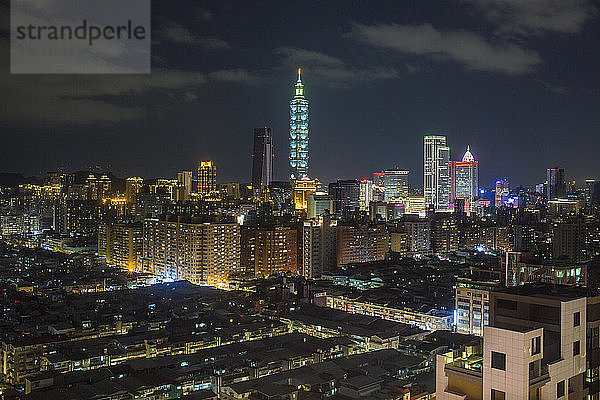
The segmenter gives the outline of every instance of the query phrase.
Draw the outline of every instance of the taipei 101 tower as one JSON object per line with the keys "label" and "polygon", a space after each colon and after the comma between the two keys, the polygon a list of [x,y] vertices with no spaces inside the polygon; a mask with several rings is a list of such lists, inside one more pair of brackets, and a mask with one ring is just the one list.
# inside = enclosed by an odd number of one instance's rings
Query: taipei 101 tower
{"label": "taipei 101 tower", "polygon": [[291,173],[290,178],[293,180],[299,180],[308,177],[309,143],[309,102],[304,95],[304,87],[301,80],[301,70],[299,67],[294,97],[290,101],[290,167]]}

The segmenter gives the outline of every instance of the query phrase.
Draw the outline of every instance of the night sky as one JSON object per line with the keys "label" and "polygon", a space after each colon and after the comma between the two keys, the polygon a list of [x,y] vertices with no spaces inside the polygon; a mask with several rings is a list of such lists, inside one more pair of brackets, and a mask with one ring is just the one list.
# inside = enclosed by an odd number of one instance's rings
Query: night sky
{"label": "night sky", "polygon": [[310,103],[310,176],[327,183],[338,178],[368,178],[376,171],[397,166],[411,171],[411,186],[422,186],[422,137],[426,134],[447,135],[453,159],[460,159],[468,144],[480,165],[480,185],[489,186],[496,178],[507,178],[515,185],[529,185],[544,181],[546,167],[563,166],[569,179],[600,178],[600,19],[598,6],[584,0],[328,1],[216,2],[154,0],[152,12],[152,76],[134,75],[9,75],[8,70],[8,8],[5,1],[0,8],[2,22],[0,82],[0,133],[2,140],[0,171],[39,175],[55,169],[79,170],[99,165],[121,176],[174,177],[178,170],[195,170],[198,160],[211,159],[217,163],[219,181],[250,181],[252,128],[267,125],[274,129],[275,177],[284,180],[288,175],[288,107],[298,66],[302,66],[306,93]]}

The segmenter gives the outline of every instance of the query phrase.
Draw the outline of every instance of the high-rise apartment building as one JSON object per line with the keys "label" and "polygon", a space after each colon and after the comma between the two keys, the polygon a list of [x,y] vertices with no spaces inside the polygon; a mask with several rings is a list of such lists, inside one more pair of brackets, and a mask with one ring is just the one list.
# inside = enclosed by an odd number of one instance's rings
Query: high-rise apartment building
{"label": "high-rise apartment building", "polygon": [[143,253],[143,267],[145,271],[154,275],[161,279],[184,280],[197,284],[226,282],[229,276],[243,272],[240,268],[240,226],[233,222],[221,222],[216,219],[208,220],[198,218],[168,217],[164,219],[145,219],[144,224]]}
{"label": "high-rise apartment building", "polygon": [[258,198],[263,193],[270,183],[272,179],[273,168],[272,159],[273,154],[272,135],[272,129],[269,127],[254,128],[254,137],[252,173],[252,183],[253,195]]}
{"label": "high-rise apartment building", "polygon": [[424,136],[424,194],[427,204],[434,206],[436,210],[448,210],[450,207],[451,198],[450,169],[450,149],[446,144],[446,136]]}
{"label": "high-rise apartment building", "polygon": [[547,183],[546,181],[547,199],[548,201],[566,197],[566,186],[565,172],[563,168],[557,168],[548,168],[547,171]]}
{"label": "high-rise apartment building", "polygon": [[211,161],[202,161],[198,168],[198,193],[202,195],[207,195],[216,192],[217,188],[216,177],[216,165]]}
{"label": "high-rise apartment building", "polygon": [[341,267],[346,264],[353,263],[361,263],[375,261],[384,260],[387,254],[389,247],[389,236],[384,224],[373,224],[371,225],[338,225],[337,238],[337,267]]}
{"label": "high-rise apartment building", "polygon": [[307,278],[318,278],[324,273],[332,271],[336,267],[337,224],[337,220],[333,219],[328,215],[323,216],[310,220],[304,221],[302,229],[302,265],[301,274]]}
{"label": "high-rise apartment building", "polygon": [[455,306],[456,314],[455,324],[457,332],[462,333],[483,336],[484,326],[489,325],[489,310],[490,292],[500,287],[500,282],[496,281],[477,281],[469,278],[459,277],[456,284]]}
{"label": "high-rise apartment building", "polygon": [[392,169],[384,171],[384,201],[390,202],[395,201],[402,201],[409,196],[409,171],[396,169]]}
{"label": "high-rise apartment building", "polygon": [[579,262],[587,259],[585,244],[586,236],[585,224],[581,217],[571,217],[565,221],[553,224],[552,231],[552,236],[553,258],[557,260],[563,259],[573,262]]}
{"label": "high-rise apartment building", "polygon": [[298,263],[298,231],[296,227],[288,226],[242,226],[242,265],[245,270],[250,273],[254,273],[257,277],[267,277],[274,274],[296,274],[299,272]]}
{"label": "high-rise apartment building", "polygon": [[126,179],[126,200],[128,204],[134,204],[136,201],[136,196],[144,185],[144,180],[140,177],[130,177]]}
{"label": "high-rise apartment building", "polygon": [[141,271],[142,262],[143,236],[143,228],[141,223],[129,223],[104,223],[100,225],[98,236],[98,254],[105,257],[108,265],[118,266],[129,271]]}
{"label": "high-rise apartment building", "polygon": [[290,102],[290,159],[291,179],[300,179],[308,177],[309,145],[309,101],[305,98],[304,91],[304,86],[301,80],[301,69],[298,69],[298,74],[297,81],[295,85],[295,93]]}
{"label": "high-rise apartment building", "polygon": [[177,200],[181,201],[185,201],[189,200],[192,190],[192,171],[183,171],[178,173],[178,181],[180,188],[180,193]]}

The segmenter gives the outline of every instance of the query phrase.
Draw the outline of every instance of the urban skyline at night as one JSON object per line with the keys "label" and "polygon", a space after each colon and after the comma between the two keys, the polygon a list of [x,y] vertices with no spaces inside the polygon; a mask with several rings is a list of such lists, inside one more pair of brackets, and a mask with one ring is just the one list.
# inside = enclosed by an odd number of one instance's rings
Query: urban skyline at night
{"label": "urban skyline at night", "polygon": [[[99,164],[121,176],[140,175],[148,178],[169,176],[209,158],[221,166],[220,175],[224,181],[248,180],[253,128],[267,125],[273,129],[275,179],[286,179],[290,85],[295,79],[297,66],[302,67],[311,102],[311,168],[324,181],[368,175],[373,170],[397,166],[419,172],[421,161],[415,151],[424,135],[447,135],[455,152],[469,145],[487,167],[481,171],[481,183],[488,185],[504,175],[517,185],[528,185],[543,180],[545,167],[560,165],[580,181],[600,174],[589,162],[597,145],[599,90],[594,80],[599,26],[594,6],[586,1],[553,2],[545,15],[543,6],[509,8],[510,2],[457,1],[446,4],[422,2],[415,8],[384,1],[375,9],[362,2],[346,6],[345,13],[337,14],[333,5],[324,4],[306,9],[272,2],[250,11],[238,3],[198,5],[188,1],[181,6],[191,11],[183,14],[157,1],[153,5],[153,76],[60,76],[55,79],[34,75],[25,85],[22,77],[8,77],[3,70],[6,106],[0,119],[0,128],[7,147],[24,150],[17,158],[15,150],[0,162],[0,171],[39,175],[63,166],[65,170],[83,170]],[[303,25],[291,15],[304,15],[312,27],[302,38],[295,35]],[[412,36],[422,39],[409,46]],[[236,29],[224,28],[229,20]],[[224,135],[231,139],[226,142],[218,139]],[[135,107],[126,105],[137,98]],[[332,143],[337,151],[327,151]]]}
{"label": "urban skyline at night", "polygon": [[600,81],[600,6],[593,0],[467,0],[400,2],[393,0],[284,1],[198,0],[12,0],[0,3],[0,150],[0,400],[600,400]]}

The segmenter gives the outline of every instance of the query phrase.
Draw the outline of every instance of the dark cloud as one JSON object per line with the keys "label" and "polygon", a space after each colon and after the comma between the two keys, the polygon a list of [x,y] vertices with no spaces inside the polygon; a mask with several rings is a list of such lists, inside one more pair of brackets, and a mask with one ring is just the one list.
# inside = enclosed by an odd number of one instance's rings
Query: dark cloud
{"label": "dark cloud", "polygon": [[203,36],[197,35],[189,30],[186,26],[173,21],[168,21],[161,26],[159,33],[161,39],[175,43],[190,45],[196,45],[208,50],[227,50],[232,47],[225,41],[213,36]]}
{"label": "dark cloud", "polygon": [[387,79],[394,79],[399,77],[398,73],[394,68],[388,67],[376,67],[362,68],[353,66],[335,57],[320,52],[299,48],[283,46],[275,49],[274,53],[282,57],[282,65],[288,69],[294,69],[300,67],[307,69],[311,73],[312,79],[322,81],[334,86],[347,84],[351,82]]}
{"label": "dark cloud", "polygon": [[504,34],[529,35],[539,35],[550,32],[563,33],[574,33],[579,32],[585,23],[592,18],[597,9],[587,0],[463,0],[464,2],[472,4],[490,20],[498,25],[497,33]]}
{"label": "dark cloud", "polygon": [[378,48],[397,51],[402,53],[458,62],[464,65],[466,69],[482,71],[497,72],[512,75],[531,73],[543,62],[538,53],[511,42],[505,41],[489,41],[479,34],[462,30],[454,31],[441,31],[428,24],[415,25],[383,24],[369,25],[355,24],[352,36],[362,42]]}

